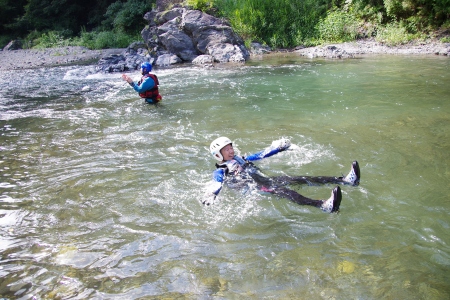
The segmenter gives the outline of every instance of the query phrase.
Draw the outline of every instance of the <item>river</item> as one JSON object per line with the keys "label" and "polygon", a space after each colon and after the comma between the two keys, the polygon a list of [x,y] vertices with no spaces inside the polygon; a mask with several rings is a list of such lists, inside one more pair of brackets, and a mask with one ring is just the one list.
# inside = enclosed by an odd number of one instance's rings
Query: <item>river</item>
{"label": "river", "polygon": [[[253,59],[244,65],[219,65],[212,68],[191,66],[157,69],[163,101],[157,106],[145,104],[118,74],[94,74],[91,66],[69,66],[17,71],[3,71],[0,80],[0,299],[450,299],[450,59],[437,56],[390,56],[376,55],[344,60],[307,59],[291,54],[279,54]],[[269,194],[241,193],[224,188],[217,204],[204,208],[199,201],[215,167],[209,152],[209,143],[218,136],[229,136],[240,155],[250,154],[263,149],[281,137],[289,138],[293,144],[290,150],[259,162],[258,166],[270,175],[340,175],[348,173],[352,161],[357,159],[361,168],[361,185],[341,186],[343,197],[339,214],[327,214],[314,207],[302,206]],[[306,196],[316,199],[328,199],[333,185],[292,187]],[[130,76],[139,79],[138,71]]]}

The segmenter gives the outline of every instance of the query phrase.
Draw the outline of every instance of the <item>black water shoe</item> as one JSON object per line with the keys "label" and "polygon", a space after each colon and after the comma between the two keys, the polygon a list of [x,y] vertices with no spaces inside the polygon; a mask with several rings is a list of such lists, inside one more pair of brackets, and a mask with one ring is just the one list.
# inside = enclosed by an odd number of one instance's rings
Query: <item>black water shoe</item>
{"label": "black water shoe", "polygon": [[331,191],[331,196],[328,200],[324,201],[321,207],[322,210],[329,213],[336,212],[339,210],[340,204],[342,199],[342,195],[341,190],[339,186],[337,186]]}
{"label": "black water shoe", "polygon": [[343,179],[343,181],[351,184],[355,186],[359,185],[360,181],[360,170],[359,165],[357,161],[354,161],[352,164],[351,169],[347,176],[346,175]]}

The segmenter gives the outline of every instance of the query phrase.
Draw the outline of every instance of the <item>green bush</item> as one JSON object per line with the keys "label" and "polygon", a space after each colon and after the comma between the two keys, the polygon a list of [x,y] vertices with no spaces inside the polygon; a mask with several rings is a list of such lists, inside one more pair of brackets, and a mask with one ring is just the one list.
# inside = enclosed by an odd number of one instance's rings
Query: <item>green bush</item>
{"label": "green bush", "polygon": [[214,6],[214,1],[212,0],[186,0],[185,3],[187,5],[193,9],[198,10],[200,10],[206,12],[210,11]]}
{"label": "green bush", "polygon": [[223,17],[229,20],[232,26],[237,32],[241,36],[245,39],[257,40],[266,44],[272,47],[279,48],[291,47],[309,43],[317,33],[315,27],[320,18],[325,15],[328,0],[269,0],[215,0],[213,3]]}
{"label": "green bush", "polygon": [[408,33],[406,28],[399,25],[399,23],[391,23],[383,27],[379,28],[376,37],[375,36],[376,41],[392,46],[396,45],[405,44],[418,37],[416,35]]}
{"label": "green bush", "polygon": [[35,40],[33,42],[34,45],[33,48],[41,49],[44,48],[49,48],[60,47],[69,46],[71,42],[70,39],[64,39],[64,38],[59,32],[55,31],[51,31],[44,33],[39,37]]}
{"label": "green bush", "polygon": [[146,24],[143,18],[144,14],[152,9],[152,1],[129,0],[125,2],[117,1],[111,4],[104,15],[105,19],[102,23],[102,30],[112,30],[116,32],[121,32],[129,34],[132,34],[139,31],[139,33]]}
{"label": "green bush", "polygon": [[92,49],[122,48],[126,48],[130,43],[137,41],[143,41],[139,34],[130,35],[122,32],[116,33],[110,31],[90,32],[82,31],[80,37],[73,40],[73,45],[83,46]]}
{"label": "green bush", "polygon": [[28,35],[24,42],[24,48],[34,48],[38,49],[71,46],[83,46],[89,49],[125,48],[133,42],[138,41],[142,41],[140,34],[136,33],[132,35],[121,32],[117,33],[110,31],[88,32],[83,28],[79,37],[69,38],[63,38],[63,36],[57,32],[51,31],[45,33],[41,33],[34,31]]}
{"label": "green bush", "polygon": [[354,40],[358,35],[358,30],[359,22],[357,18],[353,15],[345,11],[339,10],[336,10],[328,12],[327,16],[318,23],[317,28],[319,33],[320,39],[326,42],[344,42]]}
{"label": "green bush", "polygon": [[[233,28],[244,40],[247,46],[254,40],[275,48],[294,47],[300,45],[311,46],[326,42],[341,42],[353,40],[359,36],[367,37],[375,36],[378,41],[391,45],[401,44],[429,33],[448,23],[450,16],[450,0],[183,0],[186,5],[229,20]],[[92,49],[126,47],[132,42],[141,40],[139,34],[146,24],[142,17],[155,6],[156,0],[105,0],[92,2],[81,5],[75,1],[70,1],[61,14],[60,7],[64,0],[47,1],[31,0],[6,0],[0,7],[5,9],[1,11],[5,18],[0,39],[0,45],[5,45],[13,38],[23,38],[25,48],[61,47],[68,45],[81,45]],[[445,42],[449,38],[440,38]],[[90,28],[88,33],[84,26]],[[77,28],[83,28],[81,32]]]}

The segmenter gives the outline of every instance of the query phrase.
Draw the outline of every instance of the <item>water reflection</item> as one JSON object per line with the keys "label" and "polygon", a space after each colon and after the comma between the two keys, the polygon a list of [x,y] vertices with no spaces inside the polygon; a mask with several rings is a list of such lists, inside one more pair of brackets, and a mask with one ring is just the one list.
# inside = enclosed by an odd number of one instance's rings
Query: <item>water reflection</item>
{"label": "water reflection", "polygon": [[[0,163],[1,297],[15,299],[74,298],[127,299],[177,297],[192,299],[276,298],[285,299],[308,295],[312,298],[378,298],[445,299],[450,295],[448,268],[450,262],[448,209],[449,155],[448,59],[429,57],[378,56],[346,61],[307,60],[296,57],[275,56],[241,66],[220,66],[210,69],[187,67],[157,70],[164,99],[160,106],[147,105],[116,75],[94,74],[88,66],[4,72],[0,79]],[[351,161],[358,158],[363,172],[360,187],[344,187],[340,214],[330,215],[268,195],[242,195],[226,189],[221,194],[221,203],[204,209],[198,200],[215,164],[208,152],[209,142],[220,135],[228,135],[242,154],[260,150],[282,136],[290,138],[296,145],[292,149],[258,164],[269,174],[339,175],[348,171]],[[317,198],[328,197],[331,187],[304,186],[301,192]]]}

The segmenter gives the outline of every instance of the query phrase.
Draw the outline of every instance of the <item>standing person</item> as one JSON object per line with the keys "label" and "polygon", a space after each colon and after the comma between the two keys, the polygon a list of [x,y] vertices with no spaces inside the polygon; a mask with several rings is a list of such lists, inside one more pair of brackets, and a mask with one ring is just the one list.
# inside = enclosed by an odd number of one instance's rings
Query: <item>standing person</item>
{"label": "standing person", "polygon": [[232,188],[241,188],[256,184],[257,189],[263,192],[268,192],[288,199],[300,205],[309,205],[321,208],[324,212],[338,212],[342,197],[339,185],[332,190],[330,199],[324,200],[314,200],[306,197],[293,190],[286,187],[289,184],[323,184],[328,183],[358,185],[360,180],[360,171],[358,161],[353,162],[349,174],[344,177],[340,177],[320,176],[316,177],[308,176],[281,176],[269,177],[261,172],[252,162],[266,158],[288,149],[291,144],[289,140],[285,139],[275,140],[270,146],[263,150],[254,154],[244,157],[235,155],[234,149],[231,140],[226,137],[219,137],[211,143],[210,148],[211,155],[220,163],[216,163],[216,169],[213,173],[213,180],[209,185],[202,201],[203,204],[208,205],[213,204],[221,190],[224,183]]}
{"label": "standing person", "polygon": [[159,82],[157,77],[155,74],[151,74],[152,69],[152,65],[148,62],[141,63],[141,74],[143,75],[140,81],[136,85],[130,77],[125,74],[122,74],[122,79],[128,82],[133,89],[138,92],[141,98],[144,98],[147,103],[155,104],[162,100],[162,96],[159,93],[159,88],[158,90]]}

